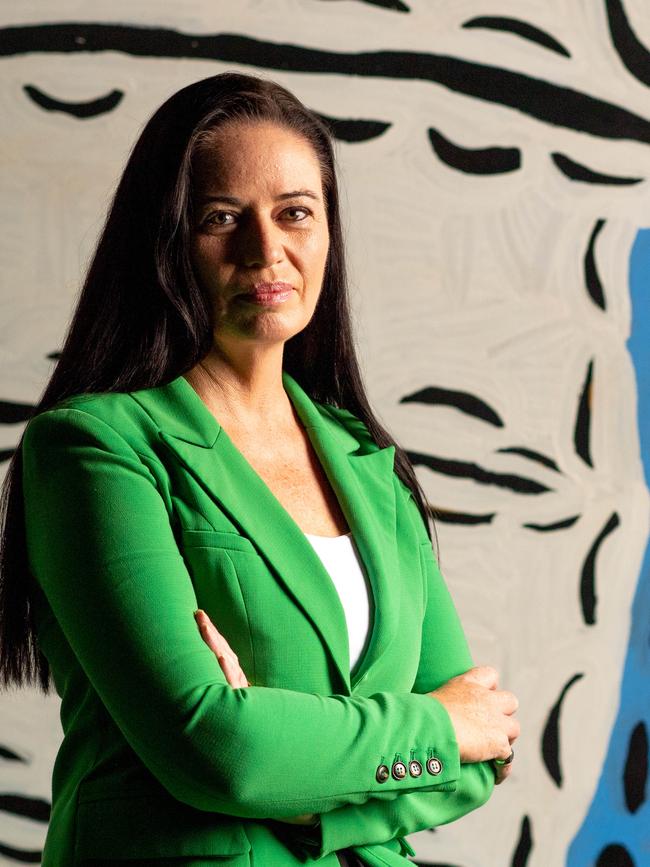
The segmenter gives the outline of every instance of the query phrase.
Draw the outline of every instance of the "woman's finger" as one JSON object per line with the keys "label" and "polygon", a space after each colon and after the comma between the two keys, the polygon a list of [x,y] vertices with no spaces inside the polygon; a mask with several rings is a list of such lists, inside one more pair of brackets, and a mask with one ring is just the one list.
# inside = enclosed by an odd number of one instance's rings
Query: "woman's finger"
{"label": "woman's finger", "polygon": [[195,618],[205,642],[216,655],[225,655],[232,654],[232,651],[226,640],[214,625],[207,614],[199,608],[195,614]]}
{"label": "woman's finger", "polygon": [[507,690],[498,690],[497,694],[501,705],[502,712],[505,714],[510,715],[516,712],[519,707],[519,702],[516,696],[511,692]]}
{"label": "woman's finger", "polygon": [[218,630],[209,617],[201,608],[195,612],[195,619],[199,627],[202,638],[215,655],[230,686],[237,688],[249,686],[249,682],[239,664],[238,658],[224,637]]}
{"label": "woman's finger", "polygon": [[505,764],[503,759],[495,760],[492,762],[496,777],[495,784],[498,785],[506,780],[512,771],[514,756],[514,752],[511,747]]}
{"label": "woman's finger", "polygon": [[238,663],[233,661],[229,656],[219,656],[218,660],[229,684],[234,687],[244,687],[249,685],[242,670]]}
{"label": "woman's finger", "polygon": [[491,665],[482,665],[480,666],[475,666],[457,677],[462,678],[478,684],[490,689],[498,689],[499,671]]}

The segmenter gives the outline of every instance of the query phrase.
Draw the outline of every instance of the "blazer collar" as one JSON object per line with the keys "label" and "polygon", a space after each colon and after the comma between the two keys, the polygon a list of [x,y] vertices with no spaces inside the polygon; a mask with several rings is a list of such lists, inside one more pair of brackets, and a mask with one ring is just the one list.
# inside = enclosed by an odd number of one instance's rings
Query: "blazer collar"
{"label": "blazer collar", "polygon": [[308,617],[319,634],[332,663],[338,691],[347,695],[365,680],[389,646],[398,625],[396,519],[393,473],[395,446],[378,448],[361,422],[350,412],[314,402],[291,375],[282,371],[283,384],[336,495],[347,520],[367,573],[372,591],[369,643],[351,680],[347,626],[339,595],[328,573],[307,537],[239,450],[184,376],[179,376],[168,384],[131,393],[157,424],[160,438],[216,503],[251,541],[270,566],[273,574]]}

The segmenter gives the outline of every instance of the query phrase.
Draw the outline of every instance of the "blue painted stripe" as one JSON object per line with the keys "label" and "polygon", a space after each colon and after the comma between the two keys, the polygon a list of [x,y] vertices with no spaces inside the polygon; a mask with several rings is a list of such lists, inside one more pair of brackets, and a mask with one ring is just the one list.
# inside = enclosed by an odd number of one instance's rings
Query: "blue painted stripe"
{"label": "blue painted stripe", "polygon": [[[639,721],[644,720],[650,733],[650,543],[646,548],[633,604],[630,636],[620,695],[620,704],[598,786],[587,817],[568,850],[567,867],[585,867],[595,865],[599,854],[607,845],[617,843],[626,847],[638,867],[650,866],[650,791],[645,792],[648,799],[633,815],[626,809],[623,786],[623,773],[630,733]],[[650,488],[650,229],[641,229],[636,236],[629,263],[629,281],[632,313],[631,334],[627,345],[634,365],[637,387],[639,439],[646,484]]]}

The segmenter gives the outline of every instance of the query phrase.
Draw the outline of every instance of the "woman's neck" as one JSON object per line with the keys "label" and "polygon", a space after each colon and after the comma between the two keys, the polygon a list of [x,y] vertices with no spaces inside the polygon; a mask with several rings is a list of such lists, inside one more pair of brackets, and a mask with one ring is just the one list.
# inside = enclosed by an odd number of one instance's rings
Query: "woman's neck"
{"label": "woman's neck", "polygon": [[208,357],[202,360],[184,375],[211,412],[225,427],[258,432],[262,435],[285,428],[295,428],[295,410],[282,384],[282,367],[266,365],[263,370],[258,367],[236,368],[225,359]]}

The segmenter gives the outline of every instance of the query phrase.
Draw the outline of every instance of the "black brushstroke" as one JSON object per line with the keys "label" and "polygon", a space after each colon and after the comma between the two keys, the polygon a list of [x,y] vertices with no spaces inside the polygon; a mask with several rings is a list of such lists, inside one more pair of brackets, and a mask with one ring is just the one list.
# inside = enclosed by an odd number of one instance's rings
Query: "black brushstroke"
{"label": "black brushstroke", "polygon": [[464,22],[461,26],[466,29],[491,29],[514,34],[553,51],[566,57],[571,57],[570,52],[556,39],[546,32],[526,22],[514,18],[495,16],[479,16]]}
{"label": "black brushstroke", "polygon": [[596,862],[595,867],[635,867],[635,863],[625,846],[621,844],[610,844],[601,851]]}
{"label": "black brushstroke", "polygon": [[403,51],[341,52],[308,48],[302,45],[275,43],[235,34],[201,35],[184,34],[174,30],[124,25],[67,22],[62,24],[10,26],[0,29],[0,56],[12,56],[29,53],[69,53],[119,51],[132,56],[185,59],[209,59],[246,66],[284,71],[428,81],[437,83],[453,91],[492,103],[504,105],[544,122],[608,139],[624,139],[650,143],[650,121],[622,107],[575,90],[509,70],[444,55]]}
{"label": "black brushstroke", "polygon": [[558,152],[552,152],[551,156],[556,166],[565,176],[574,181],[585,182],[593,184],[616,186],[628,186],[637,184],[643,181],[644,178],[634,178],[608,175],[597,172],[581,164]]}
{"label": "black brushstroke", "polygon": [[468,174],[485,175],[503,174],[519,169],[521,165],[521,151],[517,148],[492,147],[481,149],[467,149],[452,142],[435,129],[429,127],[428,132],[429,140],[436,154],[440,160],[450,167]]}
{"label": "black brushstroke", "polygon": [[530,459],[558,472],[561,472],[556,462],[552,459],[538,452],[525,447],[504,447],[496,450],[499,453],[510,453],[519,455]]}
{"label": "black brushstroke", "polygon": [[[406,861],[406,864],[413,864],[417,867],[458,867],[458,865],[451,865],[447,863],[435,862],[423,861],[419,861],[408,858]],[[436,829],[426,829],[433,831]]]}
{"label": "black brushstroke", "polygon": [[[451,865],[447,863],[435,862],[423,861],[419,861],[408,858],[406,861],[406,864],[413,864],[417,867],[458,867],[458,865]],[[427,831],[435,831],[435,829],[427,829]]]}
{"label": "black brushstroke", "polygon": [[11,861],[25,864],[29,863],[34,864],[40,864],[42,860],[42,850],[35,850],[19,849],[0,842],[0,856],[5,856]]}
{"label": "black brushstroke", "polygon": [[0,449],[0,463],[3,463],[5,461],[10,460],[14,453],[16,449]]}
{"label": "black brushstroke", "polygon": [[384,133],[392,124],[388,122],[374,121],[362,119],[340,119],[327,116],[312,110],[328,128],[333,136],[340,140],[348,142],[364,142],[378,137]]}
{"label": "black brushstroke", "polygon": [[504,474],[488,471],[475,464],[458,460],[435,457],[431,455],[407,450],[406,454],[414,465],[423,465],[444,475],[469,479],[481,484],[508,489],[516,493],[529,495],[549,492],[551,489],[534,480],[511,474]]}
{"label": "black brushstroke", "polygon": [[56,111],[68,114],[79,119],[93,118],[114,110],[123,98],[125,92],[115,89],[105,96],[94,100],[79,102],[62,101],[48,95],[33,85],[24,85],[23,89],[36,105],[48,111]]}
{"label": "black brushstroke", "polygon": [[650,52],[639,40],[630,26],[621,0],[606,0],[606,8],[612,41],[622,63],[634,77],[647,86],[650,86]]}
{"label": "black brushstroke", "polygon": [[574,430],[574,446],[576,452],[588,466],[593,467],[590,449],[591,407],[591,394],[593,367],[593,358],[588,365],[587,371],[579,399],[578,408]]}
{"label": "black brushstroke", "polygon": [[428,405],[445,405],[452,406],[464,413],[498,427],[503,427],[504,423],[496,411],[480,398],[470,393],[433,386],[429,386],[401,398],[398,403],[424,403]]}
{"label": "black brushstroke", "polygon": [[606,221],[601,218],[596,221],[589,240],[587,250],[584,259],[584,271],[587,290],[594,303],[604,311],[606,308],[606,302],[603,287],[598,272],[595,255],[595,249],[596,239],[604,226]]}
{"label": "black brushstroke", "polygon": [[595,563],[597,554],[604,540],[620,523],[619,515],[614,512],[594,541],[586,557],[581,571],[580,590],[580,596],[583,619],[586,625],[594,625],[596,621],[596,609],[597,597],[595,587]]}
{"label": "black brushstroke", "polygon": [[553,531],[567,528],[573,526],[581,515],[577,515],[546,525],[531,523],[525,523],[521,526],[541,532]]}
{"label": "black brushstroke", "polygon": [[31,416],[35,408],[33,404],[10,401],[0,400],[0,424],[13,424],[27,421]]}
{"label": "black brushstroke", "polygon": [[559,719],[562,703],[568,690],[575,682],[583,677],[583,673],[574,674],[563,688],[556,702],[550,712],[542,736],[541,749],[543,762],[549,774],[559,788],[562,784],[562,774],[560,766],[560,750]]}
{"label": "black brushstroke", "polygon": [[623,776],[623,784],[626,806],[630,813],[636,813],[647,798],[646,788],[648,781],[648,767],[649,755],[648,732],[644,722],[640,721],[634,728],[630,736]]}
{"label": "black brushstroke", "polygon": [[4,760],[13,761],[17,761],[25,763],[28,762],[26,758],[7,746],[0,744],[0,758]]}
{"label": "black brushstroke", "polygon": [[446,509],[436,508],[432,513],[435,520],[441,523],[453,524],[471,526],[469,525],[487,524],[491,523],[495,517],[495,513],[489,513],[482,515],[458,512],[454,512]]}
{"label": "black brushstroke", "polygon": [[50,802],[44,799],[13,794],[0,794],[0,812],[7,813],[11,815],[30,819],[41,822],[47,823],[50,819],[51,807]]}
{"label": "black brushstroke", "polygon": [[372,6],[373,5],[393,11],[404,12],[408,13],[412,10],[401,0],[359,0]]}
{"label": "black brushstroke", "polygon": [[533,845],[532,841],[531,822],[529,816],[525,815],[522,820],[519,839],[512,858],[511,867],[526,867]]}

